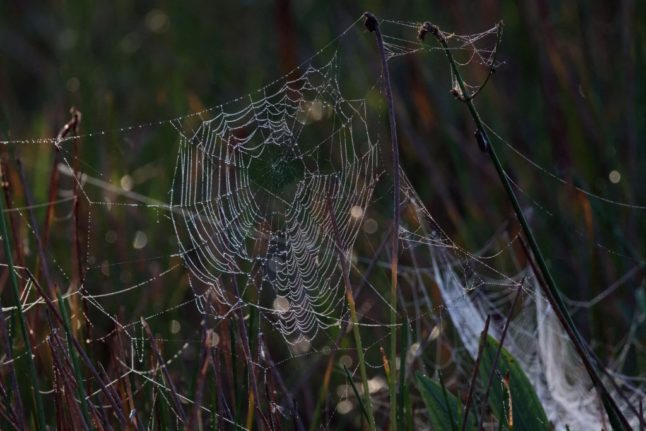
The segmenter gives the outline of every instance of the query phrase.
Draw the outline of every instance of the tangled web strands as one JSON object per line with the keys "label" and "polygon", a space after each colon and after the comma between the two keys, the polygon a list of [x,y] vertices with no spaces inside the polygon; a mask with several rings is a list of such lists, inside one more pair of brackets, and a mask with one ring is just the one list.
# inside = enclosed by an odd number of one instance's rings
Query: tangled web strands
{"label": "tangled web strands", "polygon": [[[178,230],[183,257],[192,274],[221,302],[234,305],[243,299],[224,284],[225,274],[241,274],[246,281],[245,289],[268,291],[273,307],[252,304],[270,315],[276,326],[289,342],[312,338],[318,331],[338,324],[343,306],[343,281],[336,248],[348,259],[368,208],[384,196],[372,196],[388,161],[380,159],[377,144],[372,142],[365,100],[347,101],[340,92],[336,59],[319,69],[310,65],[302,75],[265,90],[261,99],[252,98],[236,112],[222,112],[200,124],[193,134],[183,133],[175,180],[181,184],[173,189],[182,212],[174,211],[174,224]],[[403,305],[412,322],[430,317],[424,314],[439,310],[428,297],[428,286],[422,279],[426,276],[437,284],[445,312],[456,328],[466,356],[456,347],[451,359],[464,375],[468,374],[466,358],[475,359],[478,340],[486,315],[504,317],[521,276],[525,276],[524,305],[511,324],[506,346],[523,365],[544,404],[551,421],[557,426],[592,427],[600,422],[599,402],[584,368],[577,359],[560,324],[538,288],[537,281],[527,267],[510,276],[496,270],[491,260],[462,249],[448,238],[431,217],[402,170],[403,220],[398,230],[401,243],[411,255],[426,256],[430,269],[419,268],[416,259],[411,272],[402,276],[412,279],[409,288],[427,300],[426,312]],[[497,47],[482,50],[475,45],[495,33],[496,27],[472,36],[447,35],[455,50],[463,53],[462,67],[475,62],[488,68],[498,66],[494,62]],[[415,42],[403,43],[400,37],[385,35],[388,60],[426,50]],[[617,375],[633,403],[643,392]],[[340,238],[334,238],[333,218],[339,219]],[[494,324],[493,335],[498,339],[501,329]],[[477,91],[477,85],[467,85],[468,90]],[[327,199],[332,203],[332,212],[328,211]]]}
{"label": "tangled web strands", "polygon": [[[171,130],[169,142],[178,146],[174,168],[163,165],[169,198],[138,194],[128,183],[145,174],[149,161],[135,161],[125,167],[132,175],[82,159],[75,160],[67,137],[61,141],[61,174],[79,188],[79,196],[88,206],[84,286],[66,291],[65,298],[86,300],[91,312],[73,316],[97,330],[100,319],[107,320],[130,340],[132,352],[125,376],[133,375],[169,394],[168,384],[158,374],[157,365],[146,362],[142,317],[151,322],[160,321],[172,313],[197,308],[215,327],[241,308],[258,310],[267,328],[290,343],[289,357],[277,360],[279,366],[327,351],[313,343],[305,350],[300,344],[331,337],[328,329],[346,321],[343,274],[339,256],[349,262],[356,295],[362,330],[369,328],[376,338],[365,350],[377,359],[383,338],[396,329],[387,324],[388,247],[377,247],[388,233],[392,188],[383,110],[371,81],[357,98],[343,94],[344,64],[357,65],[340,44],[348,34],[361,38],[353,25],[335,40],[335,55],[328,45],[299,68],[255,92],[225,104],[183,117],[83,135],[81,143],[115,153],[126,153],[121,147],[151,131]],[[497,339],[514,293],[523,279],[523,303],[510,325],[505,344],[529,376],[556,427],[598,428],[600,407],[583,367],[578,363],[567,338],[527,267],[517,267],[511,274],[498,268],[513,268],[515,239],[498,238],[478,253],[464,249],[443,232],[401,169],[401,223],[396,230],[401,244],[399,322],[410,322],[411,346],[406,357],[407,379],[422,357],[464,393],[486,315],[494,316],[491,332]],[[496,27],[474,35],[446,35],[463,66],[494,67]],[[384,20],[382,24],[388,59],[394,69],[402,56],[420,55],[436,50],[415,40],[418,24]],[[153,303],[168,294],[169,286],[186,286],[183,275],[188,273],[193,296],[152,311],[137,308],[125,323],[115,317],[120,307],[136,294]],[[167,360],[168,367],[202,341],[195,333],[165,340],[179,348]],[[58,215],[54,223],[69,229],[71,192],[65,189],[56,203]],[[72,285],[64,257],[47,251],[62,286]],[[642,386],[614,372],[615,378],[632,401],[643,395]],[[29,314],[43,305],[28,281],[22,307]],[[143,226],[132,237],[109,226],[115,222],[123,227],[126,216]],[[35,229],[28,221],[28,208],[14,208],[33,238]],[[132,266],[152,268],[137,280],[132,280]],[[109,336],[98,331],[87,343],[104,342]],[[74,161],[83,166],[83,174],[72,179]],[[146,238],[162,251],[147,255]],[[3,142],[54,144],[54,139]],[[371,373],[383,373],[381,362],[373,359]],[[346,386],[339,398],[353,399],[352,391]],[[132,241],[131,256],[123,256],[124,244]],[[378,404],[385,395],[376,391],[373,401]],[[174,231],[171,244],[160,241]],[[34,208],[46,208],[48,202],[36,202]],[[612,367],[620,371],[624,355]],[[109,180],[121,177],[121,188]],[[434,360],[424,352],[436,350]],[[189,392],[181,398],[191,403]],[[37,347],[47,344],[44,335]],[[466,87],[476,92],[477,84]],[[419,415],[420,426],[427,419]]]}
{"label": "tangled web strands", "polygon": [[[455,353],[452,358],[453,364],[462,367],[466,358],[476,359],[480,335],[485,325],[486,316],[493,316],[494,322],[488,333],[498,340],[516,289],[521,282],[523,304],[511,319],[504,346],[519,363],[530,380],[552,424],[558,429],[595,429],[603,419],[608,423],[600,406],[593,384],[558,319],[541,290],[529,267],[510,277],[498,272],[491,265],[491,256],[475,255],[461,248],[443,234],[439,226],[425,208],[409,182],[402,186],[403,206],[412,216],[402,222],[400,239],[408,251],[420,256],[426,253],[431,264],[426,269],[415,265],[412,282],[426,276],[436,284],[442,299],[444,311],[457,331],[459,342],[464,348],[464,354]],[[613,379],[632,405],[637,405],[644,394],[643,384],[618,373],[611,372]],[[611,393],[634,426],[639,426],[639,419],[630,413],[629,405],[617,390],[612,389]],[[620,370],[624,363],[622,358],[613,365]],[[614,388],[606,375],[605,380],[607,387]],[[465,369],[458,372],[467,375],[471,370]],[[634,338],[629,336],[628,343],[634,342]],[[403,279],[412,280],[410,274]]]}
{"label": "tangled web strands", "polygon": [[[343,281],[338,259],[337,246],[343,256],[348,256],[361,225],[362,215],[371,197],[379,172],[377,147],[371,140],[365,115],[365,101],[347,101],[341,94],[337,80],[337,63],[335,59],[320,69],[310,66],[298,77],[281,82],[265,90],[262,98],[256,100],[250,95],[247,104],[236,112],[221,112],[200,124],[195,132],[179,129],[182,135],[172,196],[173,220],[180,242],[182,256],[192,275],[208,288],[207,292],[224,304],[233,305],[242,300],[232,290],[226,275],[242,276],[245,281],[244,290],[259,290],[258,295],[273,298],[274,309],[262,308],[276,317],[278,330],[289,340],[313,337],[317,331],[338,324],[338,311],[343,309]],[[338,245],[333,228],[333,219],[339,219]]]}

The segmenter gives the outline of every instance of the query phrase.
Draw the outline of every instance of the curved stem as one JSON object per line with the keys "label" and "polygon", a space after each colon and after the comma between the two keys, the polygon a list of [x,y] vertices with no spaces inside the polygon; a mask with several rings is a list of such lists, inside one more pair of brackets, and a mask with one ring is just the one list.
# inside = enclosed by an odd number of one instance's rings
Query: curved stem
{"label": "curved stem", "polygon": [[[542,276],[544,283],[539,283],[548,301],[571,340],[593,383],[601,396],[604,407],[614,429],[628,430],[632,429],[630,425],[599,376],[599,364],[584,342],[573,321],[561,297],[555,281],[547,265],[536,239],[522,210],[505,171],[490,140],[472,98],[460,98],[467,106],[476,126],[480,139],[484,140],[486,152],[488,153],[512,205]],[[466,95],[466,86],[442,31],[436,26],[426,21],[423,26],[425,32],[420,34],[430,33],[435,36],[442,46],[451,66],[453,73],[463,95]]]}
{"label": "curved stem", "polygon": [[393,195],[393,227],[391,259],[391,281],[390,304],[391,335],[390,340],[390,365],[389,386],[390,408],[390,430],[395,431],[397,427],[397,395],[396,391],[398,375],[396,366],[397,356],[397,304],[399,237],[400,211],[400,169],[398,139],[392,91],[382,35],[376,17],[367,11],[364,15],[366,28],[375,34],[380,56],[388,109],[392,153]]}

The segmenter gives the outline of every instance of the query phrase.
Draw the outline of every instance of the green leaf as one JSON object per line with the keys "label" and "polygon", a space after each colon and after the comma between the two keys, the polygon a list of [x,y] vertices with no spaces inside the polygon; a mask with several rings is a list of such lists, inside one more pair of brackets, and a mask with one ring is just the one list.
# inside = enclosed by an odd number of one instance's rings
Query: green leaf
{"label": "green leaf", "polygon": [[[550,429],[550,425],[544,410],[532,385],[518,363],[506,349],[502,348],[494,374],[488,401],[493,413],[500,422],[504,424],[506,429],[526,430],[530,431]],[[497,349],[499,345],[496,340],[489,336],[481,357],[480,372],[480,378],[483,385],[487,384]],[[508,385],[505,381],[508,376]]]}
{"label": "green leaf", "polygon": [[[417,373],[417,385],[419,390],[426,405],[431,427],[434,430],[442,431],[461,430],[463,415],[463,410],[462,405],[459,399],[449,392],[439,383],[420,373]],[[466,430],[475,430],[475,423],[471,414],[467,423]]]}

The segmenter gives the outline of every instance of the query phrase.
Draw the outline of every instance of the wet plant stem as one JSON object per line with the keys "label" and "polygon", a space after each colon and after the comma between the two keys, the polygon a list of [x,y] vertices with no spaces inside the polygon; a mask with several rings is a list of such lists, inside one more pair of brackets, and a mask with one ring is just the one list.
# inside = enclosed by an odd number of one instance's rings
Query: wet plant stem
{"label": "wet plant stem", "polygon": [[364,16],[367,30],[374,33],[379,51],[381,63],[388,110],[391,141],[393,186],[393,227],[391,261],[390,321],[391,327],[389,356],[390,368],[390,373],[388,381],[389,385],[390,411],[390,431],[397,431],[397,382],[398,376],[396,364],[397,360],[397,303],[399,240],[400,208],[400,175],[399,150],[393,99],[389,73],[384,46],[383,38],[380,30],[378,21],[373,14],[366,12]]}
{"label": "wet plant stem", "polygon": [[[593,383],[600,394],[604,407],[614,429],[623,430],[628,430],[632,429],[630,425],[601,379],[599,373],[599,366],[585,344],[562,300],[554,279],[550,272],[536,239],[522,210],[505,171],[491,142],[478,112],[462,78],[444,33],[436,26],[426,21],[422,27],[419,34],[422,39],[425,34],[430,33],[439,41],[449,61],[452,72],[458,86],[459,94],[454,93],[457,99],[466,104],[477,129],[476,134],[482,149],[489,155],[514,210],[545,283],[539,283],[552,308],[569,336]],[[497,35],[499,44],[502,34],[502,23],[498,23]],[[492,63],[491,68],[496,66]]]}

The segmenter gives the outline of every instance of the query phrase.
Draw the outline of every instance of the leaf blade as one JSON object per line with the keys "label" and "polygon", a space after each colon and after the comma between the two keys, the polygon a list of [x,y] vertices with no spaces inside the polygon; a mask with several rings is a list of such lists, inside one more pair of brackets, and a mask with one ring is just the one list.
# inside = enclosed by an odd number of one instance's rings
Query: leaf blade
{"label": "leaf blade", "polygon": [[[461,421],[463,417],[463,409],[460,400],[453,394],[445,390],[442,385],[421,373],[417,373],[417,386],[426,406],[432,429],[437,430],[445,430],[460,429]],[[472,416],[469,416],[465,429],[470,430],[475,430],[475,423]]]}
{"label": "leaf blade", "polygon": [[[514,357],[503,347],[497,362],[497,371],[493,377],[500,380],[492,384],[488,400],[493,413],[500,422],[513,423],[514,429],[531,430],[542,430],[549,429],[549,422],[542,405],[530,381]],[[480,375],[482,380],[486,381],[490,373],[499,344],[495,339],[489,336],[481,359]],[[513,405],[512,413],[510,422],[508,409]],[[502,379],[508,374],[508,382],[503,383]],[[511,396],[511,403],[508,396]]]}

